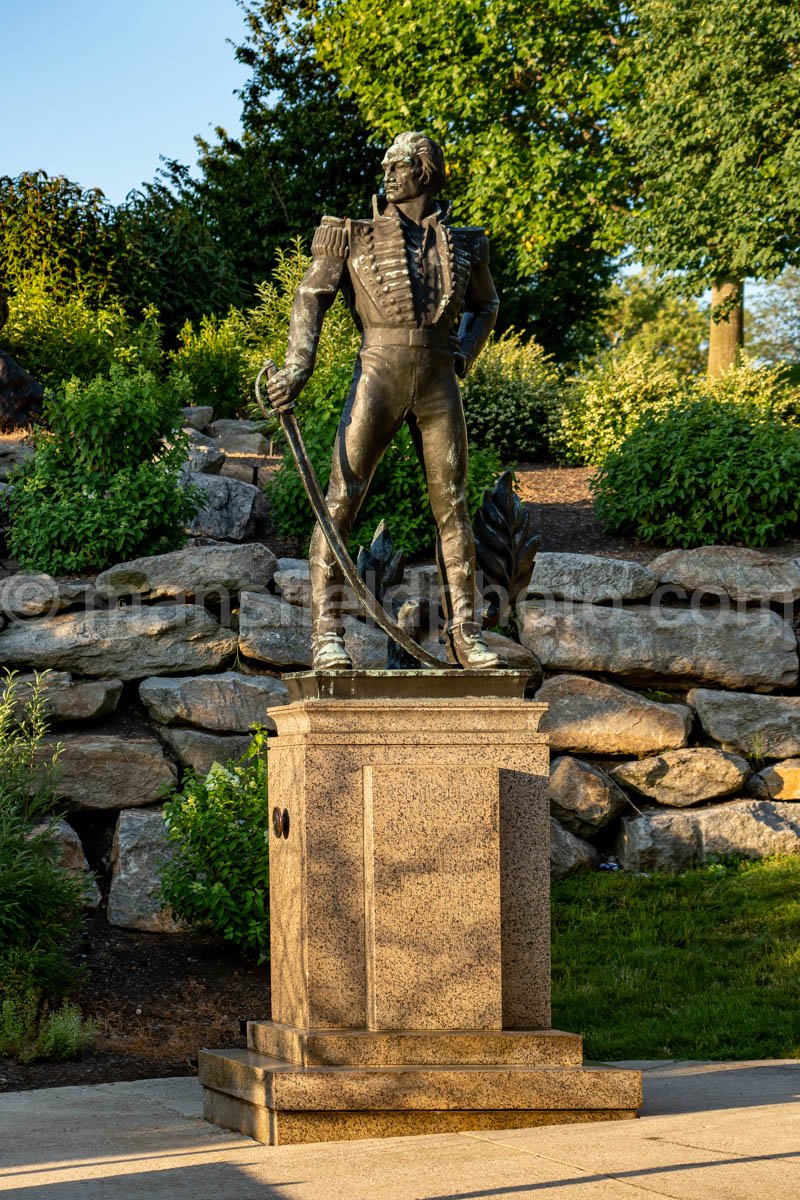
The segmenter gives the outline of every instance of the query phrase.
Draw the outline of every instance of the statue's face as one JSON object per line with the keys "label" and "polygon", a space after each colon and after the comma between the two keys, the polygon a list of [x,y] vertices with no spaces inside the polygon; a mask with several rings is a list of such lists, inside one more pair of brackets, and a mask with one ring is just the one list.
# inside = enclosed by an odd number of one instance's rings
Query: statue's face
{"label": "statue's face", "polygon": [[416,198],[426,192],[427,186],[423,181],[423,171],[420,161],[415,155],[409,156],[408,151],[401,147],[391,146],[387,152],[382,163],[384,174],[384,191],[388,200],[394,203],[399,203]]}

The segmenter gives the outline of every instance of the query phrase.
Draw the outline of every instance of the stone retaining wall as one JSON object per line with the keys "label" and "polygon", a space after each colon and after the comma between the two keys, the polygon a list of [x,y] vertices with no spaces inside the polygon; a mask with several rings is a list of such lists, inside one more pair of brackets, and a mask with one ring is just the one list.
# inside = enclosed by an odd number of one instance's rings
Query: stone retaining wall
{"label": "stone retaining wall", "polygon": [[[557,878],[582,865],[618,866],[630,871],[677,870],[718,857],[800,852],[800,708],[797,629],[800,562],[730,548],[708,547],[665,555],[648,566],[608,558],[552,553],[539,555],[528,598],[519,608],[519,662],[532,670],[531,698],[549,703],[545,724],[552,746],[552,872]],[[62,580],[22,573],[0,582],[0,665],[20,672],[27,687],[31,670],[46,671],[52,733],[47,744],[61,743],[61,793],[65,802],[64,845],[70,863],[82,862],[79,834],[95,877],[112,923],[165,932],[178,927],[157,907],[156,868],[166,852],[161,805],[164,791],[189,767],[199,771],[245,752],[254,722],[271,728],[270,711],[288,700],[282,673],[311,665],[308,566],[303,560],[279,559],[261,543],[211,541],[205,535],[185,550],[115,566],[92,580]],[[356,603],[345,603],[348,646],[358,668],[380,668],[386,663],[386,636],[360,619]],[[409,594],[436,596],[436,571],[423,565],[406,573]]]}

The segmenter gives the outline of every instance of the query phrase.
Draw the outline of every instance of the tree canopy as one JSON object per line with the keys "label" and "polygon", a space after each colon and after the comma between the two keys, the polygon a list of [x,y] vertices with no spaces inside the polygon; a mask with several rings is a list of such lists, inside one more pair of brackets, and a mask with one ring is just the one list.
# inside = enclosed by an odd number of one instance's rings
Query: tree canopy
{"label": "tree canopy", "polygon": [[629,118],[630,139],[641,181],[643,205],[634,225],[634,239],[644,258],[663,272],[674,272],[679,286],[688,294],[714,288],[709,370],[726,366],[741,339],[741,289],[745,277],[774,278],[785,266],[800,263],[800,47],[800,6],[792,0],[638,0],[637,50],[641,95]]}
{"label": "tree canopy", "polygon": [[630,53],[631,10],[619,0],[533,0],[445,0],[413,6],[402,0],[385,0],[378,12],[367,0],[322,0],[315,30],[317,54],[356,102],[371,131],[385,144],[402,129],[419,128],[437,138],[446,150],[458,214],[489,229],[505,296],[545,343],[559,352],[571,324],[591,316],[613,269],[612,261],[625,245],[626,221],[631,205],[631,170],[623,139],[624,114],[635,91],[635,65]]}

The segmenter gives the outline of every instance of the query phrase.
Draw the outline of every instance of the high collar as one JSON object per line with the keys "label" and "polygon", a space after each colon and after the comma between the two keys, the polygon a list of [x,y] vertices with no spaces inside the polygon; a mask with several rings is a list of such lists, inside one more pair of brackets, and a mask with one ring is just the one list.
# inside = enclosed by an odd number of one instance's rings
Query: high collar
{"label": "high collar", "polygon": [[[373,195],[373,218],[378,219],[392,219],[409,220],[393,202],[389,202],[383,193]],[[436,199],[434,212],[425,217],[419,224],[423,226],[429,225],[448,224],[452,213],[452,202],[445,200],[441,202]]]}

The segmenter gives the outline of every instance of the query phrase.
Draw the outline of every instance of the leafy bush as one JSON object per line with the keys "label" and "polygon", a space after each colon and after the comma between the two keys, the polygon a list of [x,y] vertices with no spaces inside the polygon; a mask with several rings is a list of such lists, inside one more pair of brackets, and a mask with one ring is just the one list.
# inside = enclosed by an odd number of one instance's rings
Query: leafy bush
{"label": "leafy bush", "polygon": [[268,798],[264,735],[257,733],[246,756],[239,763],[213,764],[205,779],[187,771],[181,790],[175,792],[164,808],[169,840],[176,853],[162,870],[162,892],[165,903],[172,905],[175,914],[197,928],[213,932],[262,963],[269,958],[268,911]]}
{"label": "leafy bush", "polygon": [[609,530],[672,546],[689,547],[714,543],[741,543],[755,547],[779,540],[797,530],[800,513],[800,432],[756,406],[700,395],[677,402],[667,412],[648,412],[617,450],[613,450],[605,458],[593,483],[598,517]]}
{"label": "leafy bush", "polygon": [[579,465],[599,465],[609,452],[617,449],[646,413],[663,412],[675,404],[682,394],[678,379],[665,363],[636,351],[603,354],[571,382],[566,400],[553,414],[549,432],[551,448],[559,462]]}
{"label": "leafy bush", "polygon": [[75,982],[76,972],[69,958],[70,941],[82,921],[84,883],[64,866],[54,834],[54,783],[58,754],[44,752],[43,739],[47,731],[45,716],[45,691],[40,678],[23,693],[13,675],[7,673],[0,694],[0,1054],[14,1054],[29,1060],[34,1057],[70,1056],[85,1044],[75,1031],[89,1035],[75,1010],[67,1006],[53,1012],[50,1008],[51,998],[63,996]]}
{"label": "leafy bush", "polygon": [[697,384],[700,394],[722,403],[730,402],[756,406],[796,426],[800,426],[800,387],[794,378],[791,367],[786,364],[771,366],[760,365],[746,354],[741,353],[737,365],[710,380],[704,379]]}
{"label": "leafy bush", "polygon": [[[427,497],[426,483],[407,427],[403,426],[391,443],[377,469],[351,538],[351,546],[368,546],[381,519],[387,519],[395,547],[409,556],[431,550],[435,541],[435,528]],[[274,522],[281,536],[309,539],[313,530],[314,519],[293,459],[287,450],[266,491]],[[351,367],[339,368],[339,384],[323,404],[319,403],[302,427],[305,444],[323,489],[327,487],[331,469],[333,448],[339,421],[349,385]],[[501,459],[494,449],[471,446],[467,494],[471,513],[477,511],[486,488],[491,487],[501,470]]]}
{"label": "leafy bush", "polygon": [[564,393],[564,385],[557,367],[539,345],[532,341],[524,342],[518,333],[509,332],[501,338],[493,340],[485,347],[462,386],[465,415],[470,439],[478,445],[495,449],[504,464],[539,457],[547,446],[547,426],[552,412],[560,407]]}
{"label": "leafy bush", "polygon": [[185,542],[184,526],[198,507],[198,496],[180,482],[179,473],[186,454],[186,437],[178,432],[182,395],[174,380],[162,385],[149,372],[126,373],[121,366],[112,366],[108,380],[99,377],[84,385],[75,378],[45,403],[44,426],[35,432],[36,456],[17,471],[8,502],[9,524],[8,543],[12,554],[27,568],[53,573],[78,572],[143,555],[163,553]]}
{"label": "leafy bush", "polygon": [[24,1063],[45,1059],[61,1061],[78,1058],[92,1045],[95,1035],[94,1023],[84,1021],[77,1006],[65,1000],[59,1008],[51,1008],[35,987],[30,987],[22,991],[7,994],[0,1004],[0,1055],[15,1057]]}
{"label": "leafy bush", "polygon": [[98,305],[79,292],[62,295],[52,289],[42,274],[23,279],[9,301],[9,318],[3,332],[3,346],[38,380],[49,387],[56,388],[72,377],[87,381],[98,375],[107,375],[114,364],[123,364],[132,369],[141,367],[157,372],[161,359],[161,331],[156,310],[149,307],[138,324],[132,321],[118,301],[109,299]]}
{"label": "leafy bush", "polygon": [[234,308],[224,317],[203,316],[197,329],[187,321],[179,335],[180,346],[171,356],[171,373],[185,377],[189,384],[191,403],[212,405],[216,417],[233,417],[251,400],[254,374],[251,355],[247,349],[249,335],[247,321],[243,314]]}

